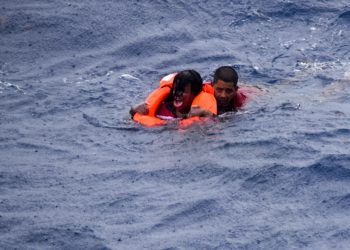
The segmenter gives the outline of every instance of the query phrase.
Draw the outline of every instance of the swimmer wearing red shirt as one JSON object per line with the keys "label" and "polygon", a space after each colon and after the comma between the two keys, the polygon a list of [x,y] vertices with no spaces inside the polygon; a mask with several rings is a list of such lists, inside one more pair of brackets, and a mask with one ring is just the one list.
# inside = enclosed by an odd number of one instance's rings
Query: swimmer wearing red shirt
{"label": "swimmer wearing red shirt", "polygon": [[248,98],[249,90],[243,87],[238,87],[237,82],[238,84],[238,75],[234,68],[230,66],[222,66],[215,70],[213,83],[211,83],[214,89],[214,95],[216,99],[217,103],[218,115],[222,114],[226,112],[235,111],[240,108],[246,103]]}

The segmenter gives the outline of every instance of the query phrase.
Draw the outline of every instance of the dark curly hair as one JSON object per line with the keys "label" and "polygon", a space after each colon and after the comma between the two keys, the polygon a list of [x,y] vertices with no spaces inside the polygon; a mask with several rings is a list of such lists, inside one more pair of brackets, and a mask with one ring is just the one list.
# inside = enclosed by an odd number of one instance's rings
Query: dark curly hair
{"label": "dark curly hair", "polygon": [[183,91],[185,87],[187,84],[191,84],[191,90],[195,97],[197,95],[201,92],[202,88],[202,85],[203,81],[200,75],[197,71],[193,70],[183,70],[178,73],[175,77],[173,83],[173,89],[175,92],[179,91]]}

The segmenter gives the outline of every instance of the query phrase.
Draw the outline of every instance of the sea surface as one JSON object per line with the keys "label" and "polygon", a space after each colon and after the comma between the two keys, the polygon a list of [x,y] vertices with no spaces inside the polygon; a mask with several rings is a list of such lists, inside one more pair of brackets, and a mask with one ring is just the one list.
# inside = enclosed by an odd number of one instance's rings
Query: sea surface
{"label": "sea surface", "polygon": [[[350,249],[350,0],[327,1],[323,0],[220,1],[172,0],[84,0],[0,0],[0,249],[238,249]],[[143,101],[165,75],[179,70],[195,69],[206,79],[211,79],[213,71],[221,65],[232,65],[238,70],[241,86],[257,86],[263,94],[251,100],[243,110],[222,116],[216,120],[183,128],[175,125],[147,128],[133,122],[128,113],[130,107]]]}

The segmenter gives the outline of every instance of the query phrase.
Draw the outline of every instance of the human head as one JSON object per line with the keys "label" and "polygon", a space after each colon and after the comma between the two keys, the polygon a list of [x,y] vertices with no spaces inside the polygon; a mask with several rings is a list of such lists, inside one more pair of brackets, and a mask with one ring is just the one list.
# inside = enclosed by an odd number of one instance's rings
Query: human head
{"label": "human head", "polygon": [[214,80],[213,84],[214,88],[214,94],[217,101],[218,108],[232,109],[233,105],[233,99],[235,98],[237,89],[238,89],[237,83],[238,81],[238,75],[234,68],[231,66],[222,66],[215,70],[214,76]]}
{"label": "human head", "polygon": [[172,93],[173,97],[173,104],[176,109],[183,112],[188,112],[190,109],[194,98],[201,92],[202,88],[202,79],[199,73],[194,70],[185,70],[179,72],[175,77],[173,83]]}

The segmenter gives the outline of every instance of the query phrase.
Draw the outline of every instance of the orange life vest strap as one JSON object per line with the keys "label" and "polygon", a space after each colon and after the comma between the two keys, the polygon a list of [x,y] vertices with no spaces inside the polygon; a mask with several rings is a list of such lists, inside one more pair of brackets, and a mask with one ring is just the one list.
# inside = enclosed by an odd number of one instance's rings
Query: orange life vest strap
{"label": "orange life vest strap", "polygon": [[148,115],[152,117],[154,117],[158,108],[163,101],[169,96],[171,89],[170,87],[166,86],[156,89],[147,97],[145,102],[147,106],[149,111]]}
{"label": "orange life vest strap", "polygon": [[192,106],[197,105],[201,108],[207,110],[216,115],[217,113],[217,105],[215,97],[213,95],[203,91],[195,97],[192,103]]}
{"label": "orange life vest strap", "polygon": [[151,126],[164,125],[166,124],[166,121],[159,118],[152,116],[154,117],[147,115],[142,115],[138,113],[137,113],[133,116],[133,120],[146,126],[151,127]]}
{"label": "orange life vest strap", "polygon": [[202,122],[210,119],[206,117],[200,117],[194,116],[196,117],[192,117],[180,120],[179,125],[183,127],[186,127],[196,122]]}
{"label": "orange life vest strap", "polygon": [[170,74],[164,77],[160,80],[160,87],[164,87],[166,86],[172,88],[174,79],[177,74],[177,72]]}
{"label": "orange life vest strap", "polygon": [[203,91],[211,94],[214,95],[214,89],[212,85],[211,86],[210,82],[205,82],[203,85],[202,89]]}

